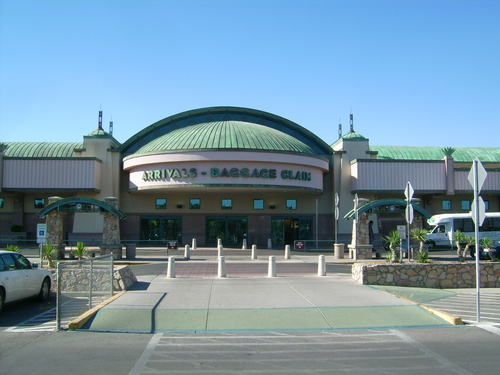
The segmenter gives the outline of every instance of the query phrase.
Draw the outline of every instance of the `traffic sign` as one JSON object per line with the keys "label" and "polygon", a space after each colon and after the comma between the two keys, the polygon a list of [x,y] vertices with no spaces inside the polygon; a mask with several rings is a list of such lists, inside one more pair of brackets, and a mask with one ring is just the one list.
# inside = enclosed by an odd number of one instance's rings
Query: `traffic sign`
{"label": "traffic sign", "polygon": [[[487,175],[487,173],[484,167],[478,158],[476,157],[475,159],[468,175],[468,180],[473,188],[477,189],[478,194],[481,190]],[[476,169],[477,179],[477,186],[475,186],[474,175],[475,177],[474,170],[475,169]]]}
{"label": "traffic sign", "polygon": [[305,248],[305,243],[306,242],[297,240],[295,241],[294,242],[294,250],[304,250]]}
{"label": "traffic sign", "polygon": [[414,190],[410,182],[408,182],[404,193],[408,201],[409,202],[410,202],[413,196],[414,192]]}
{"label": "traffic sign", "polygon": [[[480,226],[483,224],[485,217],[485,204],[481,196],[478,196],[478,202],[477,200],[478,210],[478,226]],[[476,220],[476,201],[475,198],[472,204],[472,208],[471,212],[473,221],[475,222]]]}
{"label": "traffic sign", "polygon": [[406,221],[411,224],[413,222],[414,216],[414,209],[410,202],[409,202],[406,208],[405,214],[406,218]]}

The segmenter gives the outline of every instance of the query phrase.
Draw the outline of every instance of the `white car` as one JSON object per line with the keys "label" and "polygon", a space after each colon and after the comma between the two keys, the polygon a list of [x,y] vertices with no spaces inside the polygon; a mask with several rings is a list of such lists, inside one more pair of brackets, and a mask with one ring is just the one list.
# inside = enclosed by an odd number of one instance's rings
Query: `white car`
{"label": "white car", "polygon": [[20,253],[7,251],[0,251],[0,312],[2,311],[4,304],[29,298],[36,298],[40,301],[44,301],[48,298],[52,285],[52,275],[50,271],[43,269],[39,269],[36,263],[32,263]]}

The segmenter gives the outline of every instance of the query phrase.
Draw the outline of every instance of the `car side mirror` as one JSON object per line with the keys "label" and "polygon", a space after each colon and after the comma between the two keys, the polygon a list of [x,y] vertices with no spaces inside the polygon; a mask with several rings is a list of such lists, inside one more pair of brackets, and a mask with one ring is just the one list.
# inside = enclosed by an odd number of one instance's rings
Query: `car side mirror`
{"label": "car side mirror", "polygon": [[33,269],[35,269],[39,267],[39,264],[37,263],[33,263],[31,264]]}

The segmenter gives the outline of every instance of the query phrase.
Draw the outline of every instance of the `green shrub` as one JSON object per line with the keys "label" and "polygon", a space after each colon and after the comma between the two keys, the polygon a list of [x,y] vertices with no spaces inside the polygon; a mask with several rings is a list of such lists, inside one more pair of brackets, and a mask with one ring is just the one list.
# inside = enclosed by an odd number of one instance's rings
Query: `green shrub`
{"label": "green shrub", "polygon": [[5,247],[5,251],[18,252],[19,252],[19,246],[15,245],[9,245]]}
{"label": "green shrub", "polygon": [[57,249],[53,247],[51,243],[47,243],[42,246],[42,252],[41,256],[42,260],[47,260],[50,269],[55,267],[55,261],[57,253]]}
{"label": "green shrub", "polygon": [[77,242],[77,244],[76,249],[71,252],[73,256],[75,256],[78,260],[82,260],[83,258],[88,256],[88,252],[83,242]]}
{"label": "green shrub", "polygon": [[429,257],[427,252],[420,251],[415,254],[415,260],[420,263],[428,263],[429,261]]}

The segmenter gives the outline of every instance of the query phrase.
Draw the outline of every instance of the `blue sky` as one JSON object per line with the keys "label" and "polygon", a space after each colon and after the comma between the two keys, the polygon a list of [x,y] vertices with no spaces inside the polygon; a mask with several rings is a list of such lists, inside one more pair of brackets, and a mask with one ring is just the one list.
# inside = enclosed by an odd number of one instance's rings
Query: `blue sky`
{"label": "blue sky", "polygon": [[0,0],[0,141],[82,141],[82,137],[97,128],[98,111],[102,107],[105,130],[112,117],[115,138],[122,143],[148,125],[179,112],[208,106],[242,106],[270,112],[302,125],[330,144],[337,140],[339,119],[345,134],[349,129],[349,112],[354,113],[354,129],[369,139],[372,145],[391,145],[459,147],[499,147],[500,99],[500,1],[492,0],[190,0]]}

